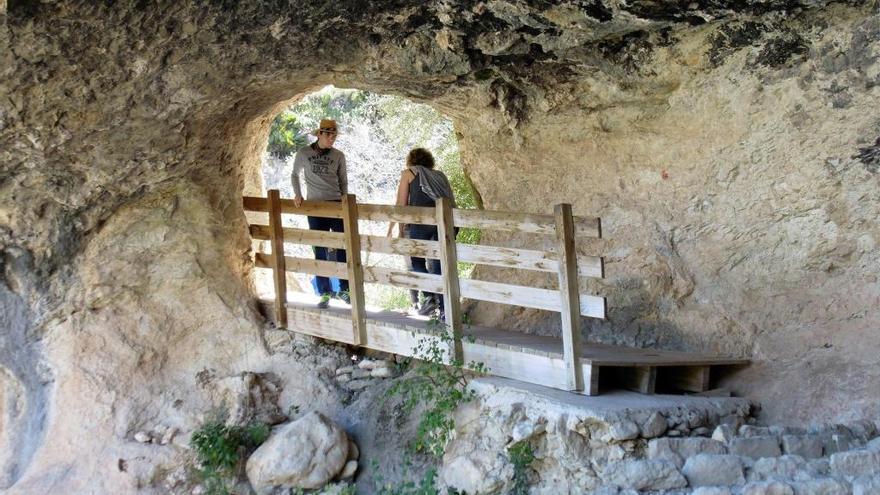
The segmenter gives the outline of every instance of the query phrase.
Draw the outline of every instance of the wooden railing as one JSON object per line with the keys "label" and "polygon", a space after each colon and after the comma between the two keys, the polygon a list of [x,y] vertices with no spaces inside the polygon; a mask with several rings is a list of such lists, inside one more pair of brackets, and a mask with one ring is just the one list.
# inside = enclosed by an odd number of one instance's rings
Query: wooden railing
{"label": "wooden railing", "polygon": [[[364,283],[375,283],[444,294],[447,330],[454,336],[455,348],[451,350],[456,358],[461,358],[462,319],[460,298],[464,298],[559,312],[562,319],[563,352],[566,369],[566,387],[570,390],[584,390],[579,354],[580,316],[604,319],[606,315],[606,302],[604,297],[578,293],[578,277],[604,278],[604,263],[602,257],[578,255],[575,248],[577,236],[601,238],[601,219],[572,216],[571,205],[557,204],[552,215],[476,210],[453,209],[449,200],[440,199],[435,208],[423,207],[358,204],[354,195],[345,195],[341,202],[305,201],[297,208],[292,200],[280,198],[279,190],[268,190],[268,197],[243,197],[244,210],[269,213],[269,225],[249,225],[252,238],[270,241],[272,254],[256,253],[255,266],[273,269],[275,292],[275,313],[278,326],[287,327],[286,294],[286,271],[349,279],[354,344],[366,346],[368,342],[364,296]],[[454,227],[470,227],[556,236],[556,251],[532,250],[457,243],[454,237]],[[558,273],[558,290],[458,278],[457,261],[509,268]],[[442,276],[378,267],[363,267],[360,251],[440,259]],[[438,241],[430,241],[359,234],[358,220],[385,221],[438,226]],[[345,233],[283,228],[281,214],[299,214],[343,219]],[[347,263],[284,256],[283,243],[291,243],[347,250]]]}

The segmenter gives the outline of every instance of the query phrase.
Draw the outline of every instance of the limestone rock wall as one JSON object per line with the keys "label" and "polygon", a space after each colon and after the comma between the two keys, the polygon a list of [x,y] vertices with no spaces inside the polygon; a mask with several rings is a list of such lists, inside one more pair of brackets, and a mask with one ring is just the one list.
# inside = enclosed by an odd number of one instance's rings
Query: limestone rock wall
{"label": "limestone rock wall", "polygon": [[[715,351],[752,356],[756,364],[727,378],[734,390],[764,403],[764,418],[800,422],[878,414],[877,326],[878,158],[878,16],[874,6],[856,2],[571,3],[547,5],[495,0],[489,2],[283,5],[279,3],[182,3],[160,6],[137,2],[0,2],[0,395],[0,484],[28,494],[97,479],[94,491],[118,493],[150,486],[151,473],[137,473],[131,459],[162,455],[130,441],[128,434],[159,419],[191,425],[211,402],[198,394],[200,377],[287,369],[261,345],[262,320],[251,302],[247,230],[239,203],[242,191],[251,191],[273,112],[311,90],[328,83],[396,93],[430,103],[456,120],[466,165],[488,208],[546,212],[555,201],[572,201],[578,214],[602,215],[608,240],[596,248],[607,256],[609,279],[593,289],[609,296],[610,321],[587,326],[589,338],[640,345]],[[551,314],[502,312],[482,305],[473,313],[486,322],[551,333],[557,326]],[[551,285],[553,279],[529,279],[484,269],[478,277]],[[537,247],[541,240],[486,238]]]}

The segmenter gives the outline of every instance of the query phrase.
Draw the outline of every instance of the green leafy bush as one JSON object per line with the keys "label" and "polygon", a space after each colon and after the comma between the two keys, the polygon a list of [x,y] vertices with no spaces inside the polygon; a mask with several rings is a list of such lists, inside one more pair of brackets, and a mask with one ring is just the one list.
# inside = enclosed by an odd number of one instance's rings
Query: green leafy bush
{"label": "green leafy bush", "polygon": [[304,146],[308,145],[308,140],[305,135],[308,133],[308,129],[303,126],[295,114],[288,112],[281,112],[273,121],[270,131],[267,151],[272,154],[280,158],[284,158],[291,155]]}
{"label": "green leafy bush", "polygon": [[437,457],[442,455],[454,428],[454,412],[459,406],[475,399],[477,394],[467,386],[471,377],[489,372],[482,362],[471,362],[467,364],[458,359],[449,359],[450,351],[454,346],[455,342],[453,338],[445,329],[445,324],[433,318],[428,325],[433,334],[420,339],[413,350],[413,355],[418,361],[414,364],[412,373],[395,383],[389,390],[389,395],[400,395],[403,399],[402,407],[405,412],[410,413],[421,403],[427,408],[422,413],[413,447],[416,452],[425,452]]}
{"label": "green leafy bush", "polygon": [[198,459],[198,473],[206,490],[207,495],[225,495],[229,493],[228,483],[235,478],[235,470],[241,461],[268,438],[270,431],[269,426],[263,423],[255,422],[243,427],[226,425],[221,419],[215,419],[206,423],[192,435],[192,445]]}
{"label": "green leafy bush", "polygon": [[533,448],[527,440],[523,440],[511,445],[508,449],[508,453],[509,459],[514,468],[513,485],[510,492],[511,495],[528,495],[528,482],[529,466],[535,459]]}

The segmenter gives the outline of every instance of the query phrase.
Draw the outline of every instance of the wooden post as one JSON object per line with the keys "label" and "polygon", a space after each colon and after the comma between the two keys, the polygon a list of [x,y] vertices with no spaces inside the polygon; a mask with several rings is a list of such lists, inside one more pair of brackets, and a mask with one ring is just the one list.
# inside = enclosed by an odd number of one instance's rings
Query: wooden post
{"label": "wooden post", "polygon": [[570,204],[559,204],[554,207],[559,260],[559,290],[561,298],[561,307],[563,352],[566,370],[566,386],[568,390],[582,391],[584,387],[580,358],[580,307],[578,287],[577,257],[575,249],[573,216]]}
{"label": "wooden post", "polygon": [[342,215],[345,238],[345,245],[347,256],[347,266],[349,286],[349,293],[352,315],[354,344],[362,346],[367,344],[367,334],[365,308],[364,283],[364,273],[361,258],[361,249],[358,225],[358,216],[356,196],[352,194],[348,194],[342,197]]}
{"label": "wooden post", "polygon": [[460,298],[460,289],[457,268],[457,260],[455,235],[452,206],[452,202],[446,198],[439,198],[436,203],[436,209],[438,232],[438,239],[444,289],[444,306],[446,325],[453,339],[453,357],[459,361],[463,361],[462,330],[462,316]]}
{"label": "wooden post", "polygon": [[286,287],[286,269],[284,255],[283,230],[281,212],[280,192],[276,189],[269,189],[268,195],[269,225],[273,267],[273,276],[276,296],[275,301],[275,318],[277,327],[287,328]]}

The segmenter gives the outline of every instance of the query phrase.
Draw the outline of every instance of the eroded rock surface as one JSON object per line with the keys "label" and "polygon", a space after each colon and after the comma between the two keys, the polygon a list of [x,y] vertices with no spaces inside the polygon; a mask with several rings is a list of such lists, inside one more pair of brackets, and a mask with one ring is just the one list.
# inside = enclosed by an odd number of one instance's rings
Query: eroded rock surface
{"label": "eroded rock surface", "polygon": [[[182,461],[175,447],[133,441],[137,431],[191,430],[214,404],[202,384],[209,378],[272,372],[283,379],[282,409],[303,396],[330,411],[339,411],[344,393],[333,382],[340,360],[321,354],[306,366],[269,352],[249,285],[252,267],[240,195],[259,191],[254,179],[273,113],[304,93],[329,83],[400,94],[434,105],[455,120],[466,169],[489,209],[547,212],[554,202],[572,202],[576,214],[602,216],[606,240],[581,249],[606,256],[608,278],[581,288],[607,295],[611,318],[605,322],[584,321],[588,337],[598,341],[749,356],[755,363],[726,377],[724,385],[763,404],[763,418],[804,423],[878,416],[878,317],[880,249],[878,166],[880,87],[880,18],[871,2],[610,2],[541,4],[516,1],[467,2],[323,3],[293,7],[271,2],[149,4],[131,1],[109,3],[0,1],[0,443],[0,486],[13,493],[88,492],[167,492],[156,479]],[[477,322],[544,334],[559,331],[554,315],[479,304],[472,312]],[[476,277],[553,287],[553,278],[479,268]],[[487,243],[549,249],[554,241],[486,233]],[[580,440],[570,435],[560,444],[576,453]]]}

